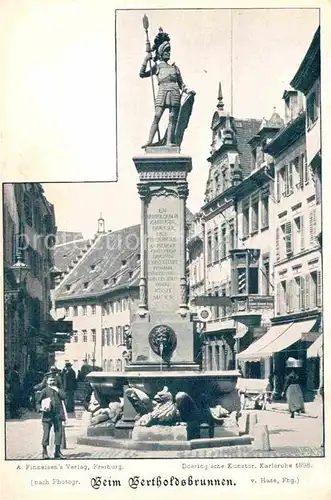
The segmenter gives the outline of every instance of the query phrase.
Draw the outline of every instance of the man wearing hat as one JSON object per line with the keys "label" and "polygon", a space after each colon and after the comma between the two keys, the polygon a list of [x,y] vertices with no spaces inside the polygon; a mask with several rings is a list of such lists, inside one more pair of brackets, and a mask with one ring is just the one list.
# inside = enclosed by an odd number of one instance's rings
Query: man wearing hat
{"label": "man wearing hat", "polygon": [[54,427],[55,439],[55,451],[54,458],[59,459],[65,459],[60,450],[62,437],[62,422],[66,420],[64,401],[65,397],[65,393],[56,385],[56,376],[54,373],[50,372],[47,377],[47,385],[42,390],[38,398],[41,405],[43,431],[42,444],[42,458],[47,459],[49,458],[47,450],[47,446],[49,445],[49,439],[52,426]]}
{"label": "man wearing hat", "polygon": [[63,377],[63,386],[66,396],[66,407],[68,412],[74,412],[75,408],[74,407],[74,396],[77,385],[76,374],[72,367],[72,365],[68,360],[65,362],[65,366],[62,373]]}

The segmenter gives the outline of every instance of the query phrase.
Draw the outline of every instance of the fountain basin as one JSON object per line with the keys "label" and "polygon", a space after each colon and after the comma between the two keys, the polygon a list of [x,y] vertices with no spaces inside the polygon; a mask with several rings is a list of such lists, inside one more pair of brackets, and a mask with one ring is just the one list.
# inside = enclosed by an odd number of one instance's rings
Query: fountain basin
{"label": "fountain basin", "polygon": [[239,372],[235,370],[231,371],[222,371],[214,372],[210,371],[198,372],[172,371],[156,372],[152,371],[130,372],[93,372],[88,375],[87,378],[102,405],[106,405],[111,401],[118,401],[123,395],[124,388],[129,386],[142,390],[152,399],[158,391],[162,390],[166,385],[173,396],[180,392],[185,392],[196,402],[205,405],[212,406],[217,403],[224,395],[235,392]]}

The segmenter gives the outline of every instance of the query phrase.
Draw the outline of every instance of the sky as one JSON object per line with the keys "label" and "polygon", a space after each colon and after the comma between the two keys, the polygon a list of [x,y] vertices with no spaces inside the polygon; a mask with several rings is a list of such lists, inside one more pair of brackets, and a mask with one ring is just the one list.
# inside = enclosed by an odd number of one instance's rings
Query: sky
{"label": "sky", "polygon": [[[274,107],[283,116],[282,93],[287,88],[307,50],[319,22],[318,9],[264,9],[134,10],[116,11],[116,61],[115,56],[114,12],[104,0],[56,0],[16,0],[26,6],[17,13],[7,6],[5,32],[2,41],[7,71],[2,83],[5,99],[2,103],[5,119],[1,134],[5,155],[2,165],[7,173],[15,164],[20,180],[30,181],[107,180],[113,179],[118,166],[118,181],[110,183],[77,183],[43,184],[47,198],[54,203],[58,230],[82,231],[86,237],[96,232],[98,218],[102,212],[108,230],[139,223],[140,203],[136,187],[138,180],[132,157],[143,153],[140,146],[146,141],[153,116],[152,89],[150,79],[140,79],[138,73],[145,54],[145,33],[142,26],[142,17],[145,12],[150,20],[150,38],[152,42],[160,25],[171,37],[172,59],[179,67],[186,85],[197,92],[192,116],[182,144],[182,152],[192,156],[193,170],[188,179],[190,192],[188,206],[194,213],[202,206],[208,173],[212,115],[216,111],[218,84],[222,82],[225,109],[238,118],[270,118]],[[116,144],[116,102],[118,149]]]}

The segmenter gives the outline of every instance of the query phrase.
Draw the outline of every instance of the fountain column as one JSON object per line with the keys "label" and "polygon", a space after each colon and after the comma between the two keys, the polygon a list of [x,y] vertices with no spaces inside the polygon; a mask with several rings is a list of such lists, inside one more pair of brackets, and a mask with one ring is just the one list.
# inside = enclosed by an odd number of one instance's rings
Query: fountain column
{"label": "fountain column", "polygon": [[193,324],[189,315],[186,273],[186,201],[188,194],[187,174],[192,170],[192,157],[181,154],[178,146],[164,147],[148,147],[146,153],[133,159],[139,176],[138,190],[141,200],[141,255],[140,300],[138,309],[133,316],[132,327],[132,362],[126,369],[127,371],[140,370],[165,370],[199,370],[199,365],[194,362],[194,349]]}

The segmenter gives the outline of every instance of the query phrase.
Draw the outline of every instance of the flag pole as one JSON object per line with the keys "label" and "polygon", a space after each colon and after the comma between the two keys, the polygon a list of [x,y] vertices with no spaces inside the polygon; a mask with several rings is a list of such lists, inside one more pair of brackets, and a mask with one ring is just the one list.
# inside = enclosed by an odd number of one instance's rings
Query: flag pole
{"label": "flag pole", "polygon": [[[148,17],[145,14],[143,17],[143,25],[146,35],[146,52],[148,53],[152,52],[148,33],[149,23]],[[154,106],[155,109],[155,94],[154,81],[152,72],[152,68],[151,59],[149,62],[149,68],[151,76],[152,88]],[[157,127],[158,139],[160,143],[161,140],[159,128],[159,127]]]}

